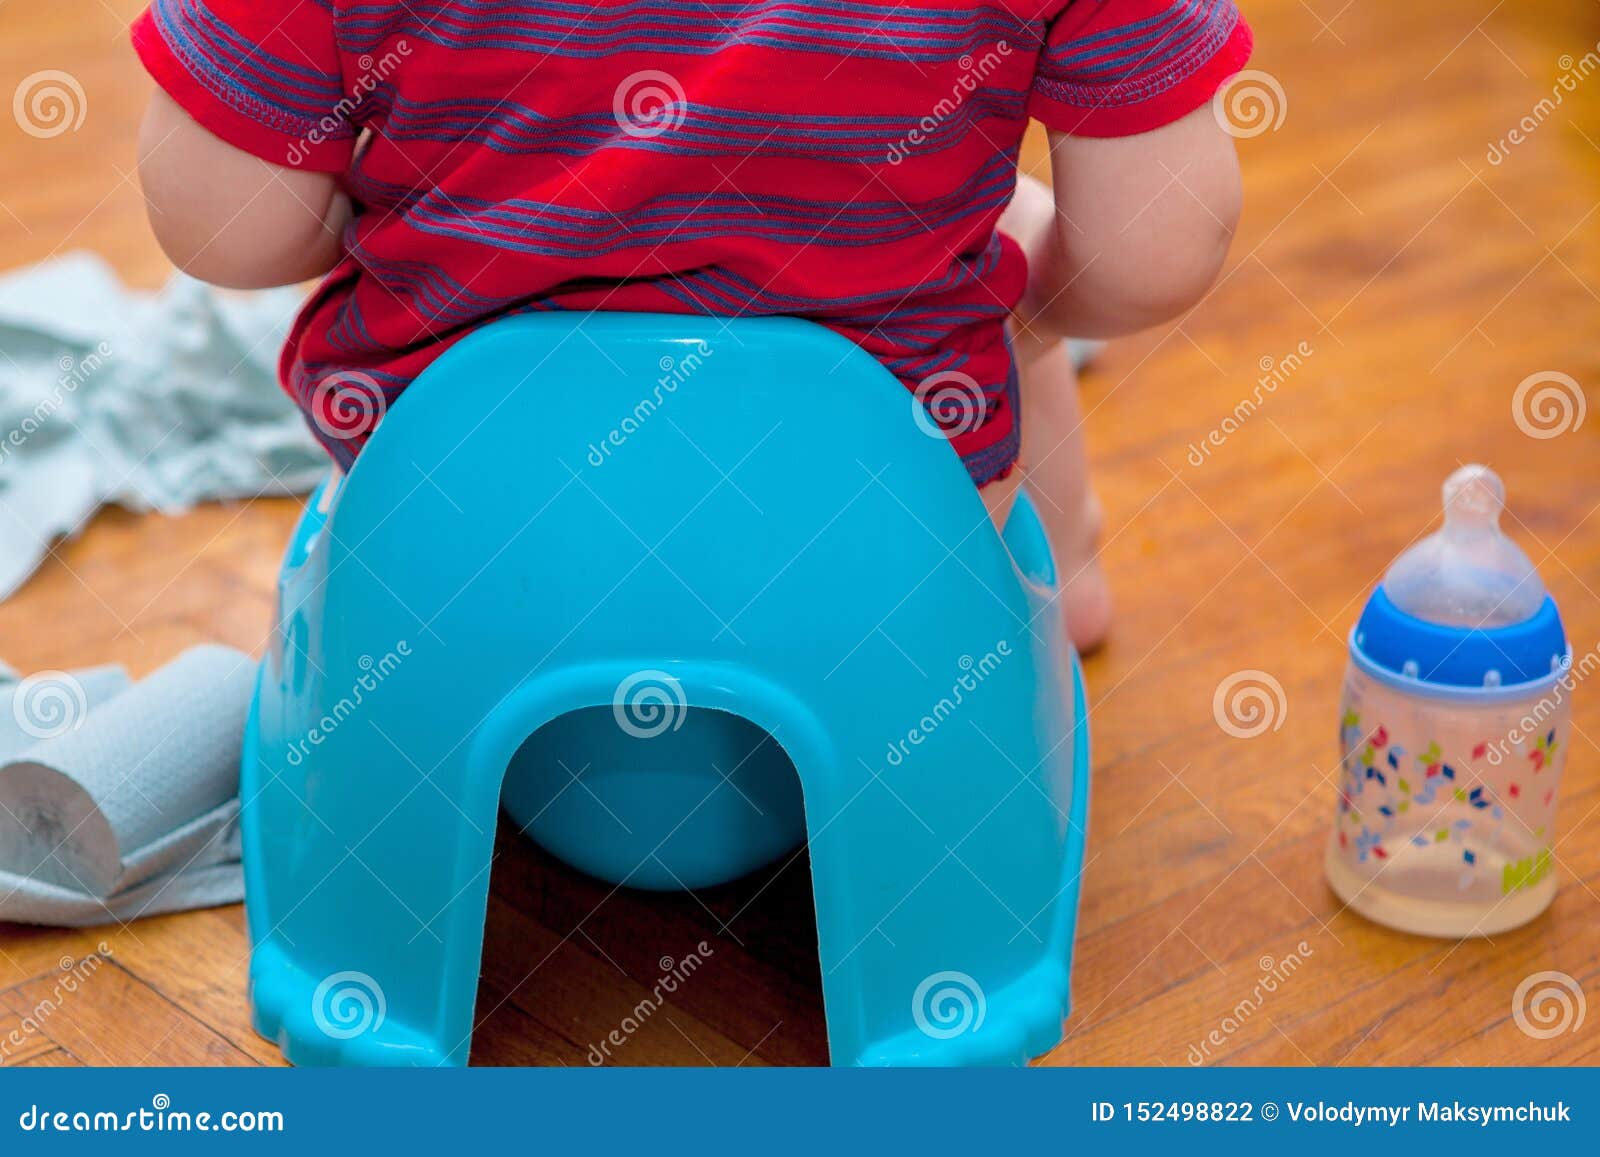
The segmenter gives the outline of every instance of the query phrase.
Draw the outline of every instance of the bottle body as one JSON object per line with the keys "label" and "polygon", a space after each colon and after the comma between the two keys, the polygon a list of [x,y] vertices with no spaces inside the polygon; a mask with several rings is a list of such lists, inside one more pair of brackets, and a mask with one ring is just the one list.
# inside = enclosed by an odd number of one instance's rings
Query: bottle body
{"label": "bottle body", "polygon": [[1454,937],[1491,934],[1527,923],[1545,909],[1554,897],[1555,815],[1569,732],[1571,679],[1565,670],[1528,687],[1462,694],[1389,678],[1353,657],[1345,676],[1340,729],[1339,800],[1325,863],[1330,884],[1348,906],[1379,923],[1418,934]]}

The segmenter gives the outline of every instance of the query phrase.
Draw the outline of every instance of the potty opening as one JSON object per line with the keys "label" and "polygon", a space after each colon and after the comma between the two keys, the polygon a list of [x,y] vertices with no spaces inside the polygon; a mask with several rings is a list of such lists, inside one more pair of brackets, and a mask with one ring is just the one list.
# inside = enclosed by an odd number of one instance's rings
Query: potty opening
{"label": "potty opening", "polygon": [[572,710],[535,730],[507,764],[486,928],[473,1062],[492,1064],[622,1064],[695,1063],[736,1064],[752,1055],[780,1064],[827,1064],[828,1053],[799,776],[787,754],[765,730],[736,713],[685,707],[676,726],[624,730],[608,705]]}
{"label": "potty opening", "polygon": [[651,714],[606,706],[578,708],[544,724],[521,745],[509,763],[501,796],[502,806],[524,834],[573,867],[617,885],[669,891],[710,887],[744,876],[798,847],[806,839],[799,776],[783,748],[766,731],[738,714],[719,710],[668,705]]}

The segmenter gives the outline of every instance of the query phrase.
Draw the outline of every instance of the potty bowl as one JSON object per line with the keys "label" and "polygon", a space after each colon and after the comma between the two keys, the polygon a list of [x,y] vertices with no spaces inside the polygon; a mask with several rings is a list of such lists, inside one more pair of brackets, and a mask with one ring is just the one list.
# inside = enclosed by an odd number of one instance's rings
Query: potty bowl
{"label": "potty bowl", "polygon": [[798,320],[602,314],[518,316],[487,327],[448,350],[387,413],[342,485],[314,496],[293,537],[279,578],[277,628],[262,668],[244,743],[242,808],[254,1024],[296,1064],[463,1065],[469,1058],[497,808],[563,861],[609,882],[653,889],[703,888],[745,875],[808,842],[831,1058],[835,1064],[1019,1064],[1058,1043],[1066,1014],[1089,782],[1084,688],[1062,622],[1048,541],[1025,495],[1000,537],[947,439],[914,418],[916,402],[871,356],[829,331]]}

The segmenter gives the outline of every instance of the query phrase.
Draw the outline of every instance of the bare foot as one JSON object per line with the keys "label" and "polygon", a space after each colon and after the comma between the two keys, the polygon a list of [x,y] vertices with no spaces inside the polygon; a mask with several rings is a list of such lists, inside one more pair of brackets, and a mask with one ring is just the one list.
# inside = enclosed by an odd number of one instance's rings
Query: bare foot
{"label": "bare foot", "polygon": [[1112,617],[1112,601],[1110,587],[1099,558],[1099,545],[1103,516],[1098,500],[1091,494],[1074,526],[1051,534],[1055,556],[1067,631],[1075,647],[1082,653],[1091,652],[1103,644],[1110,628]]}

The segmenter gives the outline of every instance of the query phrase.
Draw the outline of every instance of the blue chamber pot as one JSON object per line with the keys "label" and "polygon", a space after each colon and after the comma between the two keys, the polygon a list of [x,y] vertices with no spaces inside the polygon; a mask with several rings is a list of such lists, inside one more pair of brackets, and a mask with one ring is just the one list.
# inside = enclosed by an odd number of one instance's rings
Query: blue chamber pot
{"label": "blue chamber pot", "polygon": [[914,400],[874,359],[834,333],[798,320],[604,314],[519,316],[487,327],[444,354],[388,413],[336,494],[309,503],[280,573],[276,633],[263,666],[243,748],[243,819],[255,1026],[297,1064],[464,1065],[469,1057],[497,808],[562,860],[605,880],[650,889],[701,888],[733,879],[809,844],[830,1053],[834,1064],[1019,1064],[1058,1043],[1066,1014],[1090,779],[1082,676],[1063,629],[1048,541],[1025,495],[999,536],[949,443],[912,419]]}

